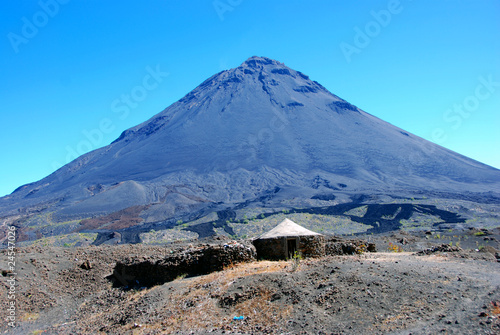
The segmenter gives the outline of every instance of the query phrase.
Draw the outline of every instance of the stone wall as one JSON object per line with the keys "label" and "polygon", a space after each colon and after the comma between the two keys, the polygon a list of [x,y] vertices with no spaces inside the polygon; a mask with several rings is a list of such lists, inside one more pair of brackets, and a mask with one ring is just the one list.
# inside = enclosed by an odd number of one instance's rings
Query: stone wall
{"label": "stone wall", "polygon": [[[200,275],[222,270],[226,266],[243,262],[254,261],[257,257],[261,259],[280,260],[287,258],[286,251],[287,238],[282,237],[273,239],[253,240],[253,245],[248,242],[232,242],[213,244],[202,244],[184,249],[180,248],[171,251],[165,256],[127,258],[116,263],[113,273],[110,277],[117,286],[130,288],[135,287],[148,287],[171,281],[180,276],[189,276]],[[344,255],[368,251],[375,252],[375,245],[362,240],[346,240],[334,237],[322,236],[301,236],[299,240],[298,250],[303,257],[319,257],[327,255]]]}
{"label": "stone wall", "polygon": [[301,236],[299,240],[299,251],[303,257],[320,257],[325,255],[325,236],[312,235],[314,236]]}
{"label": "stone wall", "polygon": [[366,241],[360,240],[347,240],[338,238],[338,237],[331,236],[326,238],[325,247],[325,255],[348,255],[367,252],[376,252],[375,244]]}
{"label": "stone wall", "polygon": [[[257,256],[259,259],[280,260],[286,259],[288,257],[287,252],[287,237],[278,237],[280,238],[268,239],[259,239],[252,241],[257,251]],[[298,245],[298,252],[304,257],[319,257],[325,255],[325,238],[322,236],[314,235],[312,236],[302,236],[298,237],[299,242]]]}
{"label": "stone wall", "polygon": [[201,245],[185,249],[181,249],[162,258],[156,259],[126,259],[116,263],[112,276],[116,286],[123,286],[128,288],[135,287],[148,287],[165,283],[171,281],[180,276],[187,276],[200,275],[222,270],[226,266],[243,262],[252,261],[256,259],[256,251],[252,244],[244,244],[236,242],[232,242],[214,245]]}
{"label": "stone wall", "polygon": [[282,238],[275,238],[273,239],[258,239],[253,241],[253,245],[255,246],[257,254],[257,258],[259,259],[278,260],[285,259],[286,249],[285,242],[286,244],[286,239]]}

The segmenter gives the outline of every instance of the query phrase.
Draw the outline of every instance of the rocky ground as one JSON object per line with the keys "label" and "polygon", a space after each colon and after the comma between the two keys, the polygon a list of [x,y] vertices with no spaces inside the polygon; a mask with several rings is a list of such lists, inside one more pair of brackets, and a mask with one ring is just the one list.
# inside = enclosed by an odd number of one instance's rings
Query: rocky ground
{"label": "rocky ground", "polygon": [[433,334],[437,333],[476,334],[500,334],[500,264],[497,259],[499,249],[500,229],[480,230],[407,233],[402,232],[363,236],[376,244],[378,252],[344,256],[328,256],[323,258],[274,262],[256,261],[226,266],[224,270],[193,277],[180,275],[172,281],[156,286],[127,288],[115,287],[110,279],[117,261],[132,258],[138,259],[159,258],[189,246],[186,242],[161,246],[129,245],[65,248],[32,246],[16,250],[15,329],[7,323],[10,284],[9,280],[7,249],[0,253],[2,274],[1,281],[5,288],[0,314],[2,321],[0,331],[15,334],[159,334],[169,333],[190,334],[264,334],[268,333],[283,334]]}

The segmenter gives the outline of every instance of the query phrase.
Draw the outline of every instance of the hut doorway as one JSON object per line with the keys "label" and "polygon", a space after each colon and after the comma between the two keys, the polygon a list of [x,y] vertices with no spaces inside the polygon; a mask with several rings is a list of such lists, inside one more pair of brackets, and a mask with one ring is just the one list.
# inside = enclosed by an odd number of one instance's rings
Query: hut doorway
{"label": "hut doorway", "polygon": [[288,258],[292,259],[295,253],[298,249],[298,239],[296,238],[288,238],[287,241],[287,254]]}

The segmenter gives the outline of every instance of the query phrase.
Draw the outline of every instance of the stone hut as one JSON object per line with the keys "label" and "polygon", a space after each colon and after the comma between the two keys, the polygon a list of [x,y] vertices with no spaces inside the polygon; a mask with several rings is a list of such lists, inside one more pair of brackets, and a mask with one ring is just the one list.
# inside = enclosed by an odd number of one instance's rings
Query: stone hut
{"label": "stone hut", "polygon": [[325,237],[318,233],[309,230],[288,219],[287,218],[273,229],[254,240],[253,243],[257,251],[257,257],[260,259],[268,259],[272,260],[287,259],[293,257],[296,250],[304,257],[317,257],[325,255]]}

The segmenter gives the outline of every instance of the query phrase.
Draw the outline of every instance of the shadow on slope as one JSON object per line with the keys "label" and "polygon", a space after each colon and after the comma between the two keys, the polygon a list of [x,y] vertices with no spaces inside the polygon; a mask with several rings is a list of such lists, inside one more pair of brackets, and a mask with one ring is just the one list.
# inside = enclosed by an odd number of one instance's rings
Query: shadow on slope
{"label": "shadow on slope", "polygon": [[[433,225],[465,223],[466,219],[459,216],[459,214],[440,209],[433,205],[400,203],[388,204],[364,204],[366,198],[362,196],[349,203],[341,204],[325,207],[315,207],[304,209],[293,209],[289,210],[289,214],[300,213],[343,216],[347,217],[352,221],[371,226],[373,226],[364,233],[383,233],[400,229],[402,227],[401,220],[408,220],[415,214],[434,216],[438,217],[442,221]],[[199,234],[200,238],[208,237],[216,234],[214,228],[223,228],[229,235],[234,235],[234,231],[228,224],[228,222],[239,223],[244,223],[244,220],[236,220],[236,212],[232,209],[228,209],[217,212],[218,216],[217,220],[186,227],[185,230],[191,231]],[[366,213],[362,216],[346,214],[351,210],[361,207],[366,205]],[[274,212],[270,213],[263,213],[259,215],[260,219],[281,213],[283,212]]]}

